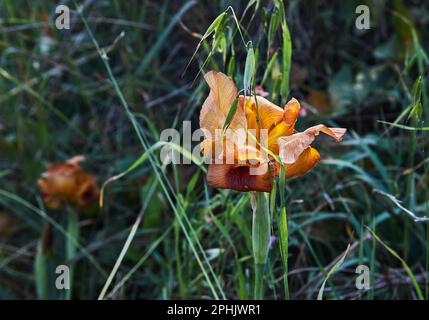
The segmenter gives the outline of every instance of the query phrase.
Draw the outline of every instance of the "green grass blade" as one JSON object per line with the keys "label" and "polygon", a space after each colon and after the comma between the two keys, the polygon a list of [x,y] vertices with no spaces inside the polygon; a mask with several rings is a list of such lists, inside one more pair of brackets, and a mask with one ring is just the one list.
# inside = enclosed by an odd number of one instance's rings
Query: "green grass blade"
{"label": "green grass blade", "polygon": [[404,260],[391,248],[375,234],[372,230],[367,227],[368,230],[375,239],[394,257],[400,261],[403,267],[406,271],[409,277],[416,292],[417,296],[419,300],[424,300],[424,297],[422,292],[419,286],[415,276],[411,269],[408,265],[405,260]]}
{"label": "green grass blade", "polygon": [[321,287],[318,293],[317,300],[323,300],[323,294],[325,287],[326,283],[333,273],[335,273],[338,269],[343,263],[348,253],[350,248],[350,244],[349,244],[346,249],[346,250],[342,256],[334,265],[329,271],[324,281],[323,282]]}

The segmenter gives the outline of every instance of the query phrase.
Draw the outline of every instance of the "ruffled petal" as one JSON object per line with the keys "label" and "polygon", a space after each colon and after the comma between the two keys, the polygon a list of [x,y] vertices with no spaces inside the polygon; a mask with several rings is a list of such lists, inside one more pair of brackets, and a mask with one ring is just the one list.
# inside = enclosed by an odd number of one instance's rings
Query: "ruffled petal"
{"label": "ruffled petal", "polygon": [[293,98],[284,106],[283,123],[286,123],[287,129],[284,133],[284,135],[290,135],[293,133],[295,125],[299,115],[300,108],[301,108],[299,103],[297,99]]}
{"label": "ruffled petal", "polygon": [[307,129],[303,132],[294,134],[290,136],[281,137],[277,140],[279,147],[279,155],[281,159],[284,164],[291,164],[295,162],[304,150],[308,148],[318,134],[322,132],[334,138],[337,142],[341,141],[346,131],[346,128],[329,128],[324,125],[317,125]]}
{"label": "ruffled petal", "polygon": [[268,135],[268,147],[274,151],[278,151],[277,140],[279,137],[292,135],[294,130],[295,124],[297,120],[299,114],[300,106],[299,101],[293,98],[285,105],[282,119],[271,129]]}
{"label": "ruffled petal", "polygon": [[[237,96],[238,91],[232,79],[220,72],[211,71],[206,73],[204,77],[210,88],[210,92],[202,107],[200,114],[200,127],[208,129],[212,132],[217,129],[222,129],[226,118],[229,112],[231,106]],[[237,108],[236,112],[229,126],[231,129],[242,128],[246,128],[246,119],[243,108]]]}
{"label": "ruffled petal", "polygon": [[320,160],[320,154],[316,149],[312,147],[308,147],[308,148],[304,150],[298,158],[297,161],[289,165],[285,165],[285,172],[287,178],[291,178],[303,175],[307,173],[316,166],[316,165]]}
{"label": "ruffled petal", "polygon": [[[202,107],[200,114],[200,127],[203,131],[206,139],[201,144],[201,150],[206,158],[217,159],[220,157],[230,156],[234,157],[234,153],[236,149],[234,146],[236,137],[232,134],[227,137],[222,136],[222,129],[231,106],[236,98],[238,91],[233,81],[224,74],[220,72],[210,71],[203,76],[210,88],[210,92]],[[246,122],[246,118],[243,107],[238,107],[232,120],[229,126],[230,131],[247,128]]]}

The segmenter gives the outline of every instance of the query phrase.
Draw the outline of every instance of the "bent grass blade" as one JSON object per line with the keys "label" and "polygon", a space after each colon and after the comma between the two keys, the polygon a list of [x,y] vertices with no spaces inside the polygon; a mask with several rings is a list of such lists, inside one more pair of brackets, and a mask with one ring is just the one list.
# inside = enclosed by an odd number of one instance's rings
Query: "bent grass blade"
{"label": "bent grass blade", "polygon": [[350,249],[350,244],[349,244],[346,249],[346,250],[342,256],[329,271],[325,279],[322,284],[321,288],[319,290],[318,297],[317,295],[317,300],[323,300],[323,294],[325,287],[326,283],[333,273],[335,273],[340,267],[343,263]]}

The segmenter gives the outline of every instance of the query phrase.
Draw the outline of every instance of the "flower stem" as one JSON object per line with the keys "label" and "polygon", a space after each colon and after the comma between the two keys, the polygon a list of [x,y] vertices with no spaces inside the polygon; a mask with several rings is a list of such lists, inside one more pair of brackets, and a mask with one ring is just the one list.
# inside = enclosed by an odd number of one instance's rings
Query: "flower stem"
{"label": "flower stem", "polygon": [[285,300],[289,300],[288,272],[288,235],[287,214],[285,194],[285,179],[286,181],[285,174],[285,170],[282,165],[280,173],[279,186],[280,194],[281,210],[278,216],[278,224],[280,243],[280,247],[282,259],[284,276],[283,275],[284,284],[284,288]]}
{"label": "flower stem", "polygon": [[254,299],[259,300],[263,299],[263,275],[268,255],[270,235],[270,221],[269,202],[266,194],[262,192],[257,192],[252,204],[253,210],[252,242],[253,246],[253,252],[255,268],[255,276]]}
{"label": "flower stem", "polygon": [[254,299],[257,300],[262,300],[263,298],[263,275],[265,267],[265,264],[255,264],[255,280],[254,295]]}
{"label": "flower stem", "polygon": [[67,232],[69,236],[66,241],[66,261],[69,261],[69,284],[70,288],[67,290],[65,290],[65,299],[70,301],[72,297],[73,277],[75,268],[73,260],[75,256],[77,249],[77,243],[79,236],[79,221],[77,213],[70,207],[68,207],[67,224]]}
{"label": "flower stem", "polygon": [[283,269],[284,275],[283,277],[284,287],[285,300],[289,300],[288,274],[288,231],[287,220],[286,205],[282,209],[278,218],[278,224],[280,239],[280,247],[283,265]]}

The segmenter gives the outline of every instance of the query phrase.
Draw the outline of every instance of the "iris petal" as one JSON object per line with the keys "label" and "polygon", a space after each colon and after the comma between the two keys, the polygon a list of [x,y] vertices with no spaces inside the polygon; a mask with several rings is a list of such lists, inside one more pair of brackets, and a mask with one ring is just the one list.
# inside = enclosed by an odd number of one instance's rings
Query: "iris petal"
{"label": "iris petal", "polygon": [[278,139],[279,151],[279,155],[281,159],[284,164],[291,164],[295,162],[303,151],[306,150],[320,132],[322,132],[334,138],[337,142],[341,141],[347,129],[341,128],[329,128],[324,125],[317,125],[307,129],[303,132],[297,133],[290,136],[282,137]]}
{"label": "iris petal", "polygon": [[[220,72],[211,71],[206,73],[204,77],[210,88],[210,92],[202,107],[200,114],[200,127],[208,130],[212,133],[217,129],[222,129],[231,106],[236,98],[238,91],[232,79]],[[246,117],[242,108],[237,108],[236,112],[229,126],[231,129],[246,128]]]}
{"label": "iris petal", "polygon": [[278,152],[277,139],[283,136],[287,136],[292,135],[299,113],[300,107],[299,101],[293,98],[285,105],[282,120],[275,125],[270,131],[268,135],[268,145],[271,150]]}
{"label": "iris petal", "polygon": [[320,154],[316,149],[312,147],[308,147],[307,149],[302,152],[295,163],[289,165],[285,165],[286,178],[290,178],[300,176],[308,173],[311,169],[315,167],[320,160]]}
{"label": "iris petal", "polygon": [[[246,101],[245,105],[253,111],[252,117],[254,116],[258,117],[258,113],[261,121],[261,128],[269,130],[273,126],[282,119],[283,115],[283,110],[279,107],[266,99],[260,96],[252,96],[250,97],[246,97]],[[240,95],[240,99],[244,99],[244,97]]]}
{"label": "iris petal", "polygon": [[272,188],[270,173],[268,169],[268,164],[265,164],[260,168],[263,174],[251,174],[249,166],[224,165],[222,164],[211,164],[208,168],[207,178],[208,184],[211,188],[231,189],[243,192],[253,191],[270,192]]}
{"label": "iris petal", "polygon": [[[210,71],[204,77],[210,88],[210,92],[202,107],[200,114],[200,127],[203,131],[206,139],[201,143],[201,148],[206,158],[217,159],[218,157],[228,155],[234,152],[234,139],[230,139],[226,142],[222,132],[223,127],[231,106],[236,98],[238,91],[232,79],[220,72]],[[234,116],[229,126],[231,130],[246,129],[246,118],[243,107],[239,107],[236,111]],[[226,148],[225,145],[233,146]]]}

